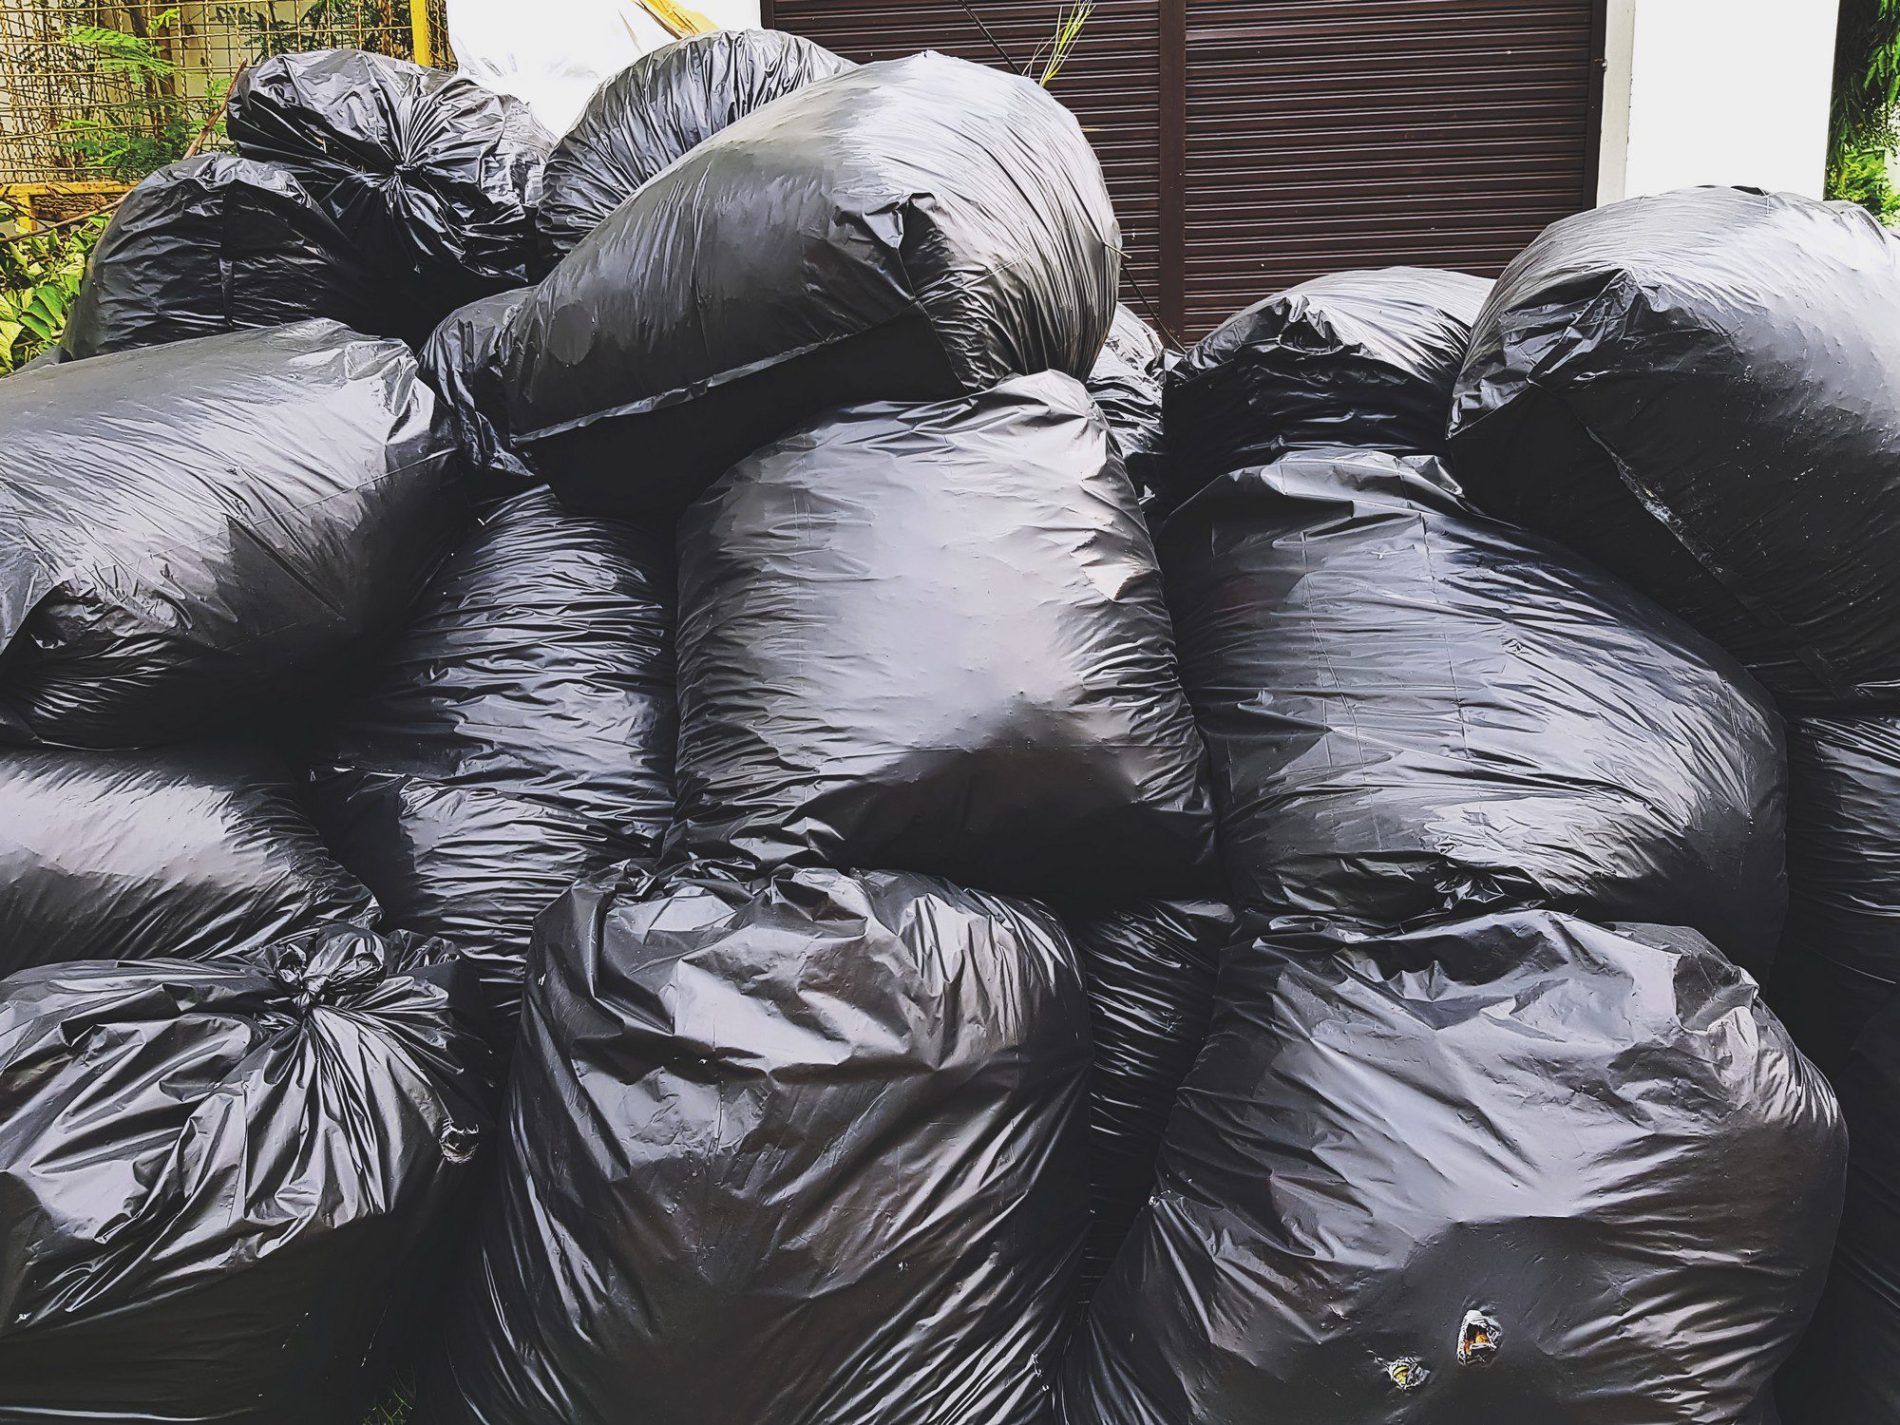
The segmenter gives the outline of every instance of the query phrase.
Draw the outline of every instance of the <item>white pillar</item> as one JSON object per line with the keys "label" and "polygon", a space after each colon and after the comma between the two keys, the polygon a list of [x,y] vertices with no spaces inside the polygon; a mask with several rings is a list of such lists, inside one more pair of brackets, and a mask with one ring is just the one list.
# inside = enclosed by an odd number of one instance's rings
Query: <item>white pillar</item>
{"label": "white pillar", "polygon": [[1823,187],[1838,5],[1835,0],[1608,0],[1599,202],[1701,184],[1734,184],[1820,196]]}

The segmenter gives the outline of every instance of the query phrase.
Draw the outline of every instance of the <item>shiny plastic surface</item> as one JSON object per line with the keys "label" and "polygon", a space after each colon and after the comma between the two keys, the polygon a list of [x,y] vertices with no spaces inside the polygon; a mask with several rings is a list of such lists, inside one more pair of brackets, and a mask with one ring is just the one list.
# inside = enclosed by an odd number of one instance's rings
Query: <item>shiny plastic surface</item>
{"label": "shiny plastic surface", "polygon": [[1756,985],[1692,932],[1645,925],[1611,930],[1547,912],[1512,912],[1361,943],[1319,934],[1234,948],[1225,959],[1213,1032],[1184,1089],[1162,1151],[1159,1189],[1101,1287],[1064,1364],[1063,1401],[1067,1425],[1530,1425],[1762,1425],[1761,1396],[1819,1298],[1841,1203],[1847,1141],[1833,1094],[1760,1001]]}
{"label": "shiny plastic surface", "polygon": [[389,322],[391,297],[350,238],[324,212],[287,168],[215,153],[165,166],[142,181],[121,201],[90,259],[83,284],[59,345],[67,357],[76,359],[244,329],[286,325],[313,317],[330,318],[359,331],[397,334]]}
{"label": "shiny plastic surface", "polygon": [[0,976],[38,965],[88,960],[206,959],[231,956],[335,920],[372,924],[378,910],[368,889],[338,865],[299,804],[290,773],[267,755],[224,746],[118,753],[0,749]]}
{"label": "shiny plastic surface", "polygon": [[1863,1027],[1900,993],[1900,718],[1799,718],[1789,726],[1791,790],[1788,836],[1789,914],[1770,989],[1770,1000],[1800,1045],[1830,1075],[1841,1070]]}
{"label": "shiny plastic surface", "polygon": [[721,30],[676,41],[638,59],[597,89],[580,118],[556,144],[546,166],[537,222],[545,260],[556,263],[650,179],[695,147],[754,110],[814,82],[856,67],[813,42],[781,30]]}
{"label": "shiny plastic surface", "polygon": [[509,337],[506,434],[524,444],[570,506],[608,513],[673,515],[737,460],[823,411],[872,400],[938,400],[987,389],[1013,374],[1055,369],[1082,378],[1093,367],[1111,320],[1119,274],[1119,231],[1094,152],[1070,112],[1031,80],[929,52],[860,68],[811,85],[737,121],[651,181],[567,256],[522,310]]}
{"label": "shiny plastic surface", "polygon": [[1195,893],[1214,859],[1204,750],[1182,691],[1154,550],[1100,415],[1073,379],[1045,372],[973,397],[929,405],[866,405],[835,413],[740,462],[679,523],[681,618],[679,809],[667,854],[729,863],[746,874],[787,862],[918,870],[982,888],[1085,899]]}
{"label": "shiny plastic surface", "polygon": [[495,507],[443,567],[396,644],[378,661],[322,748],[311,774],[319,825],[344,862],[376,890],[392,925],[449,938],[478,969],[499,1027],[512,1021],[534,917],[579,877],[655,849],[671,815],[675,729],[672,545],[669,539],[614,522],[567,515],[545,489]]}
{"label": "shiny plastic surface", "polygon": [[1079,1283],[1086,1294],[1099,1282],[1152,1189],[1155,1160],[1177,1091],[1204,1043],[1213,1010],[1216,976],[1221,956],[1236,936],[1236,918],[1230,906],[1210,901],[1160,901],[1089,915],[1069,914],[1066,919],[1082,967],[1090,1003],[1093,1051],[1090,1079],[1090,1199],[1092,1223]]}
{"label": "shiny plastic surface", "polygon": [[434,401],[401,342],[362,338],[330,322],[317,321],[72,362],[7,378],[0,396],[0,742],[124,748],[198,739],[325,685],[371,636],[396,619],[464,516],[458,477],[430,432]]}
{"label": "shiny plastic surface", "polygon": [[1268,462],[1292,450],[1352,445],[1398,453],[1442,455],[1453,388],[1475,320],[1492,285],[1485,279],[1438,269],[1392,267],[1327,275],[1292,287],[1235,315],[1196,345],[1167,376],[1165,406],[1177,502],[1219,474]]}
{"label": "shiny plastic surface", "polygon": [[1086,1221],[1084,1092],[1088,1058],[1087,1006],[1069,942],[1050,913],[909,874],[795,870],[750,887],[699,877],[659,881],[631,868],[577,885],[541,922],[509,1103],[498,1193],[485,1220],[479,1263],[457,1295],[443,1359],[423,1375],[422,1418],[433,1425],[674,1425],[1047,1425],[1055,1343]]}
{"label": "shiny plastic surface", "polygon": [[1164,457],[1162,386],[1165,350],[1158,335],[1127,306],[1117,306],[1107,342],[1084,384],[1105,418],[1129,474],[1139,488],[1153,488],[1156,477],[1150,467]]}
{"label": "shiny plastic surface", "polygon": [[439,1289],[430,1267],[462,1230],[464,1201],[490,1130],[490,1063],[471,1016],[471,983],[438,945],[336,926],[222,963],[91,963],[27,971],[0,983],[0,1415],[10,1425],[340,1425],[358,1420],[396,1367],[421,1303]]}
{"label": "shiny plastic surface", "polygon": [[528,282],[540,275],[533,227],[542,169],[554,141],[521,100],[486,89],[469,78],[354,49],[276,55],[249,66],[231,87],[225,125],[241,155],[278,161],[291,169],[387,276],[422,336],[450,310],[484,295]]}
{"label": "shiny plastic surface", "polygon": [[1785,916],[1784,841],[1787,774],[1780,721],[1762,691],[1725,655],[1646,599],[1549,542],[1468,513],[1434,459],[1318,450],[1221,478],[1169,520],[1160,541],[1187,689],[1209,748],[1229,881],[1240,905],[1270,918],[1324,916],[1387,929],[1442,915],[1534,906],[1696,927],[1745,967],[1765,975]]}
{"label": "shiny plastic surface", "polygon": [[420,371],[439,398],[439,419],[473,478],[477,494],[501,497],[540,483],[539,476],[492,422],[505,411],[502,366],[508,325],[533,292],[525,287],[493,295],[460,308],[445,317],[419,352]]}
{"label": "shiny plastic surface", "polygon": [[1900,707],[1900,564],[1891,553],[1900,530],[1900,321],[1900,242],[1860,207],[1736,189],[1704,188],[1630,200],[1555,223],[1505,271],[1478,324],[1457,395],[1451,438],[1460,476],[1485,508],[1559,538],[1637,585],[1741,658],[1780,696],[1820,710]]}
{"label": "shiny plastic surface", "polygon": [[1840,1233],[1825,1292],[1806,1337],[1777,1381],[1776,1394],[1784,1425],[1879,1425],[1900,1419],[1900,1381],[1894,1366],[1900,1359],[1900,1004],[1883,1010],[1861,1033],[1850,1057],[1835,1077],[1853,1148]]}

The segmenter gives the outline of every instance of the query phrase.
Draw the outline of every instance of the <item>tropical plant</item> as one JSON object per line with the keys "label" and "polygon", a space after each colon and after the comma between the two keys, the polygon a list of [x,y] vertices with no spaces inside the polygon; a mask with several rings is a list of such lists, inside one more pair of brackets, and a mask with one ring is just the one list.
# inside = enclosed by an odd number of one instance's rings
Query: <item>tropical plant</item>
{"label": "tropical plant", "polygon": [[1827,195],[1859,203],[1885,222],[1900,216],[1900,204],[1892,185],[1890,166],[1900,142],[1900,0],[1841,0],[1837,38],[1827,180]]}
{"label": "tropical plant", "polygon": [[155,37],[178,27],[180,11],[174,6],[151,16],[142,34],[91,24],[69,30],[62,41],[82,65],[108,83],[110,92],[123,97],[101,99],[92,106],[93,112],[61,125],[61,145],[76,167],[130,183],[192,151],[204,132],[217,124],[229,83],[214,82],[204,96],[189,99],[177,92],[177,65],[164,55]]}
{"label": "tropical plant", "polygon": [[[0,237],[0,375],[10,374],[57,341],[64,329],[70,307],[78,295],[89,257],[110,217],[103,212],[58,226]],[[0,204],[0,222],[18,222],[19,215]]]}

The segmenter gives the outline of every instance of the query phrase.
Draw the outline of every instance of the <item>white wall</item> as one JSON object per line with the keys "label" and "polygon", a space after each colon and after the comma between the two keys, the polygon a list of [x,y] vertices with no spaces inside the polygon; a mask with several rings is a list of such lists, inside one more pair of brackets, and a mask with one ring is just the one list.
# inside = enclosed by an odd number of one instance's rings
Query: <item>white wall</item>
{"label": "white wall", "polygon": [[1837,0],[1609,0],[1599,202],[1698,184],[1739,184],[1819,196],[1823,185]]}

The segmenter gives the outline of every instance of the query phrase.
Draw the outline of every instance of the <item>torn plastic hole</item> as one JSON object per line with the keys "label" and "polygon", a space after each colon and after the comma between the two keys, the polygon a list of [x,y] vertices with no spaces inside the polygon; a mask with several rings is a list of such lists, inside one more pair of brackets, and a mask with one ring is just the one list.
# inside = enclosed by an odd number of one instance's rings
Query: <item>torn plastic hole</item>
{"label": "torn plastic hole", "polygon": [[1497,1321],[1487,1313],[1474,1309],[1466,1313],[1461,1327],[1456,1357],[1461,1365],[1488,1365],[1497,1355],[1501,1345],[1502,1333]]}
{"label": "torn plastic hole", "polygon": [[1431,1375],[1429,1368],[1416,1356],[1407,1356],[1383,1363],[1384,1370],[1395,1386],[1402,1391],[1413,1391],[1424,1385]]}

